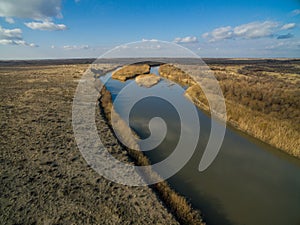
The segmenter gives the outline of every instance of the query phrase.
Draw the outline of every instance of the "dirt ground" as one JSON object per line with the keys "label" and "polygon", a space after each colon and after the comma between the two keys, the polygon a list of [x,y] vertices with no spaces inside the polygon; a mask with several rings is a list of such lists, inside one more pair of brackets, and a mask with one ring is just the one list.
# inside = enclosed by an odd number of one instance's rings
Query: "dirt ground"
{"label": "dirt ground", "polygon": [[[79,80],[88,65],[82,64],[78,65],[18,65],[0,66],[0,99],[1,105],[0,116],[1,120],[0,133],[1,137],[0,142],[1,151],[0,156],[0,224],[179,224],[169,212],[153,191],[148,187],[129,187],[114,183],[100,176],[89,167],[77,148],[72,129],[72,106],[73,96]],[[112,148],[118,148],[116,141],[100,116],[98,123],[100,123],[107,142],[111,144]]]}

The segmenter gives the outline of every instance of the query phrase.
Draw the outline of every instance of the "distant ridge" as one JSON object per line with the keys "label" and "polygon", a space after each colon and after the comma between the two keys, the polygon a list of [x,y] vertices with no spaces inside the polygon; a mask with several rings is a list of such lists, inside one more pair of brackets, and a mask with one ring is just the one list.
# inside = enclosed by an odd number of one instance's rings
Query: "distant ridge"
{"label": "distant ridge", "polygon": [[[0,66],[9,66],[16,65],[20,66],[24,65],[28,66],[33,65],[61,65],[84,64],[92,64],[96,59],[97,58],[78,58],[74,59],[53,59],[31,60],[0,60]],[[240,64],[263,63],[272,63],[281,64],[300,62],[300,58],[202,58],[203,61],[208,64],[236,64],[236,63]],[[98,63],[120,63],[129,64],[148,61],[149,62],[160,62],[160,61],[172,63],[197,64],[199,63],[199,59],[195,58],[119,58],[109,59],[104,58],[100,59],[97,59]]]}

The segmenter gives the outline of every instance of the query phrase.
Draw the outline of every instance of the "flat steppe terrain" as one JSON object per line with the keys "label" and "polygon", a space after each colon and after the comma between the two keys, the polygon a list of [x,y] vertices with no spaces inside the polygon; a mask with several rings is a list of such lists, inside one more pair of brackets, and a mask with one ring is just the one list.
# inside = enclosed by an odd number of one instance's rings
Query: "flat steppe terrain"
{"label": "flat steppe terrain", "polygon": [[[114,183],[100,176],[88,166],[77,148],[72,129],[72,106],[73,98],[78,82],[84,71],[88,68],[88,64],[50,65],[34,63],[25,64],[17,63],[9,65],[0,63],[0,97],[1,105],[0,116],[1,120],[0,133],[1,137],[0,142],[1,153],[0,158],[0,224],[178,224],[173,215],[169,213],[164,205],[150,187],[129,187]],[[107,145],[116,152],[120,151],[118,144],[101,116],[97,118],[97,124]],[[105,65],[104,68],[110,69],[110,65]]]}
{"label": "flat steppe terrain", "polygon": [[[174,216],[168,211],[166,206],[152,189],[148,187],[128,187],[114,183],[102,177],[92,170],[83,158],[76,145],[72,128],[72,106],[75,90],[82,75],[94,59],[80,59],[76,60],[22,61],[0,61],[0,116],[1,120],[0,133],[1,137],[0,142],[1,153],[0,158],[0,221],[4,224],[83,224],[178,224]],[[299,78],[300,60],[244,59],[207,59],[206,62],[214,72],[219,82],[226,101],[229,122],[238,128],[254,136],[295,156],[299,157],[299,139],[300,103],[299,99],[300,82]],[[102,141],[114,152],[130,162],[130,158],[115,139],[104,118],[97,110],[96,122],[102,137]],[[103,60],[102,71],[107,71],[115,67],[109,61]],[[192,97],[196,97],[205,103],[205,98],[196,90],[190,93]],[[181,63],[188,64],[192,66],[197,64],[197,60],[178,59]],[[128,63],[136,61],[132,59]]]}

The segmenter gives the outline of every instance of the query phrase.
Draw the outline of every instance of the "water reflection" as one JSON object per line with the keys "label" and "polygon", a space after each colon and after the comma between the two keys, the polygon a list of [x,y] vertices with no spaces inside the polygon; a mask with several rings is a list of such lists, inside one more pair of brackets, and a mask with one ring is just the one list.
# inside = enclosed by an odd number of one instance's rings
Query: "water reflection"
{"label": "water reflection", "polygon": [[[224,141],[219,154],[213,163],[206,171],[199,173],[198,166],[209,137],[211,123],[210,118],[198,109],[198,114],[201,126],[201,131],[196,151],[193,157],[180,172],[168,180],[172,187],[191,201],[194,207],[201,209],[208,224],[228,224],[263,225],[300,224],[300,165],[299,161],[271,147],[232,129],[227,129]],[[153,163],[163,160],[171,154],[177,143],[180,135],[180,123],[179,116],[171,105],[161,99],[153,98],[147,98],[135,105],[130,114],[130,125],[140,137],[146,138],[150,135],[148,125],[150,118],[157,116],[162,117],[166,122],[168,129],[167,135],[161,144],[156,148],[145,153]],[[191,104],[184,96],[182,87],[167,80],[163,80],[151,88],[155,93],[159,92],[168,95],[174,95],[181,104]],[[110,79],[106,86],[114,99],[123,87],[135,80],[129,80],[124,83]],[[124,96],[123,102],[116,107],[116,111],[121,111],[126,108],[128,99]],[[133,83],[131,85],[137,95],[142,88]],[[152,68],[150,73],[157,73],[157,68]],[[192,136],[193,129],[186,128]]]}

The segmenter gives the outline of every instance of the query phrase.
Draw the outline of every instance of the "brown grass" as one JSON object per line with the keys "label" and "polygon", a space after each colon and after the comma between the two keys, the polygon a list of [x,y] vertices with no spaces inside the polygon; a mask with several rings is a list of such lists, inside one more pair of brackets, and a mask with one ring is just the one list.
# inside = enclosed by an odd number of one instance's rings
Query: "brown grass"
{"label": "brown grass", "polygon": [[140,86],[147,87],[147,88],[151,87],[155,85],[159,82],[161,78],[158,76],[154,74],[148,74],[146,75],[140,75],[135,78],[135,82]]}
{"label": "brown grass", "polygon": [[128,65],[124,66],[118,70],[112,73],[112,77],[113,79],[117,79],[121,81],[125,81],[128,79],[130,79],[142,74],[146,74],[150,73],[150,66],[146,64],[138,64],[136,65]]}
{"label": "brown grass", "polygon": [[184,85],[190,85],[195,84],[195,83],[191,77],[186,73],[180,69],[169,64],[164,64],[159,67],[159,75],[177,83]]}
{"label": "brown grass", "polygon": [[[220,65],[214,65],[212,68],[222,90],[225,100],[227,111],[228,123],[241,130],[255,137],[296,157],[300,157],[300,94],[300,79],[299,75],[291,72],[295,72],[299,65],[289,65],[289,69],[285,66],[280,67],[278,64],[273,69],[271,65],[248,66],[232,65],[228,66]],[[209,111],[209,106],[206,97],[200,87],[193,82],[187,79],[187,74],[179,69],[171,65],[164,65],[160,71],[162,76],[175,81],[179,81],[180,84],[190,86],[186,92],[190,99],[200,108]],[[203,80],[208,78],[202,77]]]}
{"label": "brown grass", "polygon": [[[83,157],[77,146],[72,125],[72,104],[78,81],[89,66],[88,64],[72,65],[40,65],[38,61],[22,66],[8,60],[9,66],[0,66],[0,116],[1,120],[0,133],[0,146],[1,150],[0,159],[0,203],[0,224],[118,224],[179,224],[152,190],[148,187],[131,187],[112,182],[94,171]],[[123,162],[132,163],[126,151],[121,148],[102,117],[97,115],[95,119],[101,140],[113,157]],[[114,65],[105,64],[100,68],[106,71],[116,67]]]}

